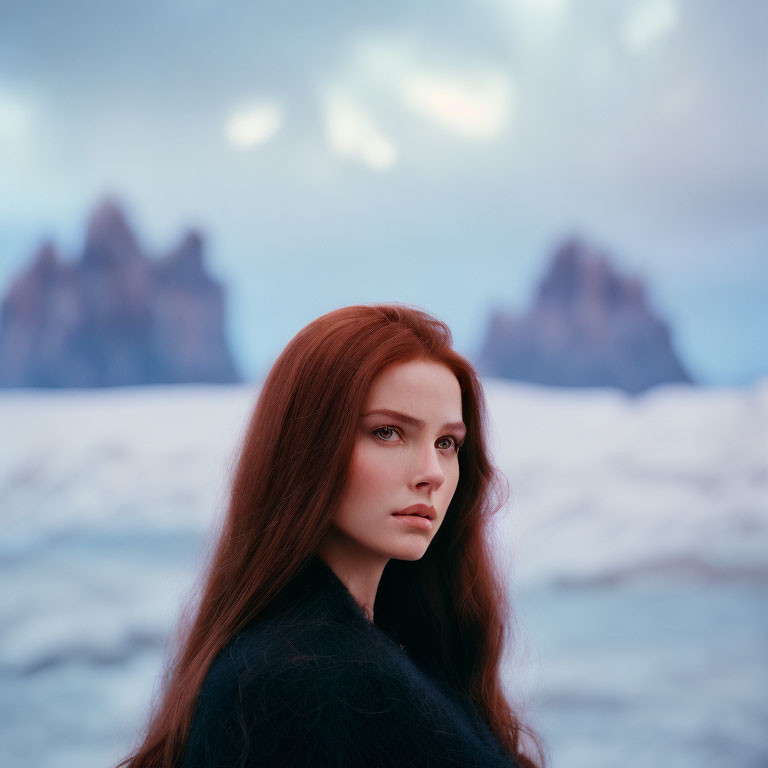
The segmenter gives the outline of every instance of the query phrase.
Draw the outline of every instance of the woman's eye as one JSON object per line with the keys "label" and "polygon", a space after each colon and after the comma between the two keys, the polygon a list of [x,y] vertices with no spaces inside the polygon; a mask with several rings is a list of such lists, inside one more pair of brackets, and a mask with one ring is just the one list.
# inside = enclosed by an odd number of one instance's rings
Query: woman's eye
{"label": "woman's eye", "polygon": [[[373,434],[377,435],[377,433],[384,432],[388,432],[396,435],[396,430],[390,426],[386,426],[373,430]],[[379,438],[388,442],[392,441],[385,438]]]}
{"label": "woman's eye", "polygon": [[451,436],[447,436],[449,437],[440,438],[439,442],[448,442],[449,444],[446,449],[447,450],[452,448],[456,453],[458,450],[458,443],[456,439]]}

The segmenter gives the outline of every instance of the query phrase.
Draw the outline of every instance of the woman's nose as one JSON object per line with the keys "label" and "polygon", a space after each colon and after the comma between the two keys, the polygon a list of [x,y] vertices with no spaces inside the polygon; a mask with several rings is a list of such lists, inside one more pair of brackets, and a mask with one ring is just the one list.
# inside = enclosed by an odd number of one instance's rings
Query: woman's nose
{"label": "woman's nose", "polygon": [[419,447],[414,458],[416,470],[413,482],[417,485],[426,482],[437,488],[443,483],[445,476],[438,452],[434,445],[425,447]]}

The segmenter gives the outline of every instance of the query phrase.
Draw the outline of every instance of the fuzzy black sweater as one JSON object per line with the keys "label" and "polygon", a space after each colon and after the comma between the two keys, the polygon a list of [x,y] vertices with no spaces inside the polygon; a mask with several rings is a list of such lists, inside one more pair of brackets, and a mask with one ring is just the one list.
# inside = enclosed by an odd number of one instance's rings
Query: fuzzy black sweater
{"label": "fuzzy black sweater", "polygon": [[278,766],[360,768],[424,766],[476,766],[484,768],[514,768],[518,763],[502,749],[469,699],[421,669],[393,637],[368,619],[345,585],[322,559],[315,555],[264,614],[233,638],[218,655],[204,679],[180,768],[274,768]]}

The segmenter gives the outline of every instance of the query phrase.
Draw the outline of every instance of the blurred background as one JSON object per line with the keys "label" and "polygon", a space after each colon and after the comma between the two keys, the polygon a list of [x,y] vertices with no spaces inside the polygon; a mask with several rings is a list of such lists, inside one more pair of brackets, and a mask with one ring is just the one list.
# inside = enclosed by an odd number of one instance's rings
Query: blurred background
{"label": "blurred background", "polygon": [[263,377],[291,337],[319,314],[350,304],[392,300],[421,306],[449,324],[457,347],[483,375],[492,422],[494,455],[513,492],[493,531],[518,619],[505,677],[512,698],[549,747],[553,766],[768,766],[768,343],[768,4],[754,0],[492,0],[422,4],[139,2],[24,3],[0,0],[0,331],[0,764],[19,766],[111,766],[138,740],[182,604],[188,599],[226,504],[229,476]]}

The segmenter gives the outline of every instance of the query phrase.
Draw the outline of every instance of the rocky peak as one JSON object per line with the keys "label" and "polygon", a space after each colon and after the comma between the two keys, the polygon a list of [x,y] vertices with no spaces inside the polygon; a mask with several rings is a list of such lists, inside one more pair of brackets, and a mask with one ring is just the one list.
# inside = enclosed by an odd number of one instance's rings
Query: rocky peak
{"label": "rocky peak", "polygon": [[157,280],[167,287],[180,288],[211,287],[214,283],[205,270],[203,262],[203,236],[199,231],[194,229],[186,232],[177,246],[155,265]]}
{"label": "rocky peak", "polygon": [[32,267],[32,271],[43,276],[48,276],[56,274],[60,267],[61,263],[56,247],[52,240],[47,240],[42,243],[33,260]]}
{"label": "rocky peak", "polygon": [[691,382],[690,377],[673,351],[668,326],[648,305],[644,283],[638,276],[621,274],[608,255],[589,246],[576,237],[568,237],[556,248],[527,310],[517,315],[504,310],[493,311],[477,364],[486,375],[556,386],[583,387],[597,386],[617,387],[634,394],[664,382]]}
{"label": "rocky peak", "polygon": [[203,255],[203,236],[191,230],[169,254],[160,260],[144,254],[118,203],[109,198],[96,207],[88,222],[84,247],[76,260],[66,263],[61,260],[53,243],[45,242],[26,269],[20,271],[3,300],[0,318],[0,386],[25,387],[92,387],[185,382],[232,382],[240,380],[225,335],[224,291],[220,284],[206,273]]}
{"label": "rocky peak", "polygon": [[134,235],[121,208],[114,199],[107,198],[95,208],[88,222],[85,245],[81,257],[81,265],[84,269],[114,266],[124,267],[142,261],[142,255]]}
{"label": "rocky peak", "polygon": [[599,309],[606,314],[612,314],[629,305],[639,308],[645,305],[644,288],[640,279],[634,276],[620,276],[611,265],[609,257],[603,252],[592,249],[575,237],[570,237],[555,250],[548,270],[537,288],[536,304],[542,308],[549,305],[574,311],[587,305]]}

